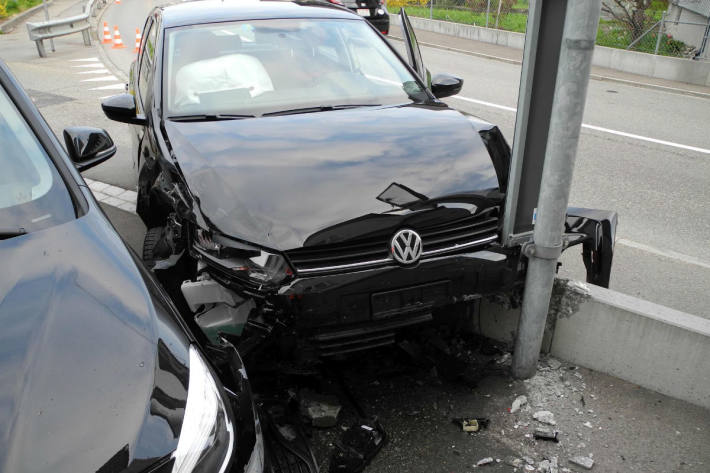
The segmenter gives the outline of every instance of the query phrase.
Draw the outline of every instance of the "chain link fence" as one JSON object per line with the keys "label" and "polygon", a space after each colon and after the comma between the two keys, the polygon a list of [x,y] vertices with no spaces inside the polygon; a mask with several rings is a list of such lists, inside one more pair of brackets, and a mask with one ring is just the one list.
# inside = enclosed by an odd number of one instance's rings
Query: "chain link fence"
{"label": "chain link fence", "polygon": [[[609,1],[604,1],[597,39],[599,45],[653,54],[677,57],[694,58],[697,54],[698,48],[681,40],[674,34],[678,32],[679,26],[690,25],[704,29],[705,23],[671,20],[668,13],[668,2],[655,1],[651,3],[651,7],[643,11],[637,10],[625,11],[619,8],[612,8],[615,4]],[[702,40],[693,42],[702,44]],[[694,40],[702,38],[691,38]]]}
{"label": "chain link fence", "polygon": [[525,0],[387,0],[387,7],[391,13],[397,14],[400,8],[404,7],[408,15],[486,27],[524,32],[526,26],[529,1]]}

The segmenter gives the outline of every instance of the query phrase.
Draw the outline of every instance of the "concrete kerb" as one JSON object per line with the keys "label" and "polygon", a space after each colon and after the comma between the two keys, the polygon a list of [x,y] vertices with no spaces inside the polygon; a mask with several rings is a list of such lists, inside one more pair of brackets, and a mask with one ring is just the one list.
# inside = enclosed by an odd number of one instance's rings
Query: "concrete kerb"
{"label": "concrete kerb", "polygon": [[[41,9],[44,8],[44,4],[40,4],[16,15],[1,24],[0,25],[0,32],[7,33],[15,29],[17,25],[23,22],[32,16],[36,13]],[[54,0],[50,0],[46,2],[47,6],[51,6]]]}
{"label": "concrete kerb", "polygon": [[[655,55],[600,46],[596,45],[592,65],[660,79],[677,81],[704,86],[710,86],[710,62]],[[519,49],[524,49],[525,34],[451,22],[415,17],[409,17],[414,28],[437,33]]]}
{"label": "concrete kerb", "polygon": [[[623,379],[649,389],[710,409],[710,320],[685,313],[614,291],[582,283],[557,280],[542,349],[561,359]],[[521,311],[485,300],[472,328],[483,335],[507,343],[512,343]]]}

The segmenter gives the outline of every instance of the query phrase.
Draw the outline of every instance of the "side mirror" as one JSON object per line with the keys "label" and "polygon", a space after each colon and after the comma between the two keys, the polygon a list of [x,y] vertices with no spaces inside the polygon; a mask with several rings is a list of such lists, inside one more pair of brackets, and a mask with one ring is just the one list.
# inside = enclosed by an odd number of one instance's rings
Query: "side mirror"
{"label": "side mirror", "polygon": [[431,81],[431,90],[435,97],[440,98],[446,97],[458,94],[461,90],[463,86],[463,79],[447,74],[436,74]]}
{"label": "side mirror", "polygon": [[135,99],[133,95],[125,93],[109,97],[102,102],[102,110],[108,119],[120,122],[137,125],[146,125],[147,123],[145,116],[137,114]]}
{"label": "side mirror", "polygon": [[82,172],[108,159],[116,153],[116,147],[113,141],[106,131],[102,129],[90,127],[72,127],[64,129],[63,134],[67,150],[72,161],[75,165],[78,171]]}

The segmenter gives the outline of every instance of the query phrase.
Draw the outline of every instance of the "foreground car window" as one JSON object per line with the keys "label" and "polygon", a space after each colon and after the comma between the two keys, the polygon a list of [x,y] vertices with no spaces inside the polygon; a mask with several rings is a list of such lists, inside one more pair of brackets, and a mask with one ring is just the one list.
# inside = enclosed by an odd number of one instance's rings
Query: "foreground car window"
{"label": "foreground car window", "polygon": [[426,101],[426,92],[379,36],[364,22],[355,20],[313,19],[278,19],[233,22],[169,29],[166,36],[166,75],[164,79],[168,116],[236,114],[257,116],[265,114],[310,107],[386,105]]}
{"label": "foreground car window", "polygon": [[0,176],[0,239],[9,238],[15,235],[38,230],[66,222],[76,216],[70,195],[52,162],[26,122],[4,91],[0,90]]}

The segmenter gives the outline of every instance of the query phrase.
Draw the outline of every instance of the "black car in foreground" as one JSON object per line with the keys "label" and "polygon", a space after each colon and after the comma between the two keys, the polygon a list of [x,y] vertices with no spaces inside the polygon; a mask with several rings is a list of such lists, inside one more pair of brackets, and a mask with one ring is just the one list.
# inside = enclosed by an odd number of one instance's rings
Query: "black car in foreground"
{"label": "black car in foreground", "polygon": [[[325,357],[392,343],[401,328],[430,321],[445,308],[489,295],[509,294],[522,284],[527,264],[520,247],[502,247],[500,233],[510,161],[510,148],[496,126],[452,109],[439,99],[460,92],[462,80],[442,74],[431,77],[424,67],[409,20],[401,13],[409,61],[404,61],[376,29],[359,16],[325,2],[193,2],[155,9],[146,22],[140,54],[131,71],[130,93],[106,99],[102,106],[109,119],[132,124],[135,147],[133,154],[139,189],[137,212],[148,227],[143,257],[167,280],[185,312],[215,344],[220,334],[243,347],[253,346],[274,332],[296,339],[294,345]],[[591,281],[608,284],[616,216],[612,212],[576,210],[566,222],[573,243],[582,243]]]}
{"label": "black car in foreground", "polygon": [[64,132],[68,155],[6,66],[0,61],[0,259],[3,268],[0,277],[0,472],[222,473],[232,471],[255,473],[263,471],[262,437],[249,386],[238,352],[227,343],[208,348],[201,333],[193,336],[157,282],[112,227],[78,173],[107,159],[117,150],[104,130],[84,127],[67,128]]}

